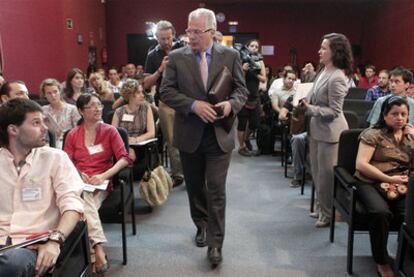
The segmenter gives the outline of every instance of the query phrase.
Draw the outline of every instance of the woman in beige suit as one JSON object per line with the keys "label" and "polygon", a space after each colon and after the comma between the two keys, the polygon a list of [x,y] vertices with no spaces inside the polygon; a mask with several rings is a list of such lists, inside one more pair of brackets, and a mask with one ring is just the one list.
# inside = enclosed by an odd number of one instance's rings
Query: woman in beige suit
{"label": "woman in beige suit", "polygon": [[325,227],[329,226],[331,213],[333,181],[333,167],[337,162],[338,143],[341,132],[349,128],[343,113],[343,105],[344,99],[347,93],[346,76],[344,72],[349,73],[352,69],[352,52],[350,44],[348,40],[343,34],[332,33],[323,36],[320,50],[319,51],[320,63],[324,66],[316,78],[312,89],[303,104],[307,115],[310,116],[310,124],[309,128],[310,136],[310,154],[311,170],[316,189],[318,201],[317,211],[313,216],[318,218],[315,227]]}

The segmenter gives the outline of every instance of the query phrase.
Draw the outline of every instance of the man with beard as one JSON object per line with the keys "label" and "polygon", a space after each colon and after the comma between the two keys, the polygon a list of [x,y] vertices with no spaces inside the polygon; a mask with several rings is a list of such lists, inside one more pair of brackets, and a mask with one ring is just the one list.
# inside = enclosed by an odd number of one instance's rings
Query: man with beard
{"label": "man with beard", "polygon": [[389,74],[388,70],[381,70],[379,74],[378,85],[368,89],[365,99],[367,101],[375,101],[379,98],[389,94],[391,93],[389,87]]}

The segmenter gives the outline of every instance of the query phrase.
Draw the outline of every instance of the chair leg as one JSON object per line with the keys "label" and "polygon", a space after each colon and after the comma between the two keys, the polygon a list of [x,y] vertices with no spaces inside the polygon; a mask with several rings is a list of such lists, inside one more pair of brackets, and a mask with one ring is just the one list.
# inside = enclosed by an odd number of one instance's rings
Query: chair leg
{"label": "chair leg", "polygon": [[136,235],[136,226],[135,209],[135,197],[132,197],[131,205],[131,209],[132,225],[133,235]]}
{"label": "chair leg", "polygon": [[301,195],[304,195],[304,190],[306,179],[306,166],[302,166],[302,171],[301,186]]}
{"label": "chair leg", "polygon": [[[335,222],[335,208],[333,205],[332,208],[331,218],[330,229],[330,242],[333,243],[334,241]],[[334,199],[333,201],[335,201]]]}
{"label": "chair leg", "polygon": [[311,198],[310,208],[310,212],[313,213],[314,211],[315,194],[315,186],[313,182],[312,183]]}
{"label": "chair leg", "polygon": [[353,249],[354,237],[353,226],[350,225],[348,229],[348,240],[347,259],[347,271],[349,275],[352,275],[353,273],[353,268],[352,270],[353,264]]}
{"label": "chair leg", "polygon": [[127,248],[126,233],[126,229],[125,224],[126,226],[125,219],[125,213],[121,216],[123,216],[122,223],[122,239],[123,257],[123,265],[126,265],[127,263]]}

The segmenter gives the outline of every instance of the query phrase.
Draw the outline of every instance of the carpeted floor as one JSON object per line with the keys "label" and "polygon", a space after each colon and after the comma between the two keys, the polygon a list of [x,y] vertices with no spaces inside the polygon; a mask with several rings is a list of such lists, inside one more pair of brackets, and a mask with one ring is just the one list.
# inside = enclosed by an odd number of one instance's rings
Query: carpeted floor
{"label": "carpeted floor", "polygon": [[[168,201],[165,205],[154,210],[151,214],[137,216],[138,236],[132,236],[131,226],[128,226],[128,265],[122,266],[121,225],[105,224],[104,229],[109,241],[105,246],[112,267],[106,276],[273,276],[303,277],[308,276],[322,277],[347,276],[346,269],[347,224],[337,222],[335,243],[329,243],[329,228],[319,229],[314,228],[315,219],[309,218],[310,188],[306,186],[305,195],[300,195],[300,188],[289,188],[290,179],[284,178],[279,156],[264,156],[245,158],[234,152],[227,183],[226,235],[223,250],[223,264],[212,270],[206,258],[207,248],[197,248],[192,241],[196,230],[190,218],[187,195],[184,186],[174,189]],[[371,257],[369,238],[367,234],[355,235],[354,258],[354,276],[376,276],[376,267]],[[395,255],[397,244],[397,235],[391,235],[389,241],[390,254]]]}

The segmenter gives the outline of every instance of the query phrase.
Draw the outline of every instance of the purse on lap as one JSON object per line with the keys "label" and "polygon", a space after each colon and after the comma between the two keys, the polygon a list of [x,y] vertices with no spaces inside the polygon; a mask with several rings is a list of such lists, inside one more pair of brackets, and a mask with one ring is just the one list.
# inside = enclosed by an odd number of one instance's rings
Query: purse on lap
{"label": "purse on lap", "polygon": [[167,199],[170,192],[172,188],[173,183],[171,178],[167,171],[166,171],[162,165],[160,165],[152,170],[147,169],[139,184],[139,188],[141,196],[150,206],[159,206],[163,204]]}

